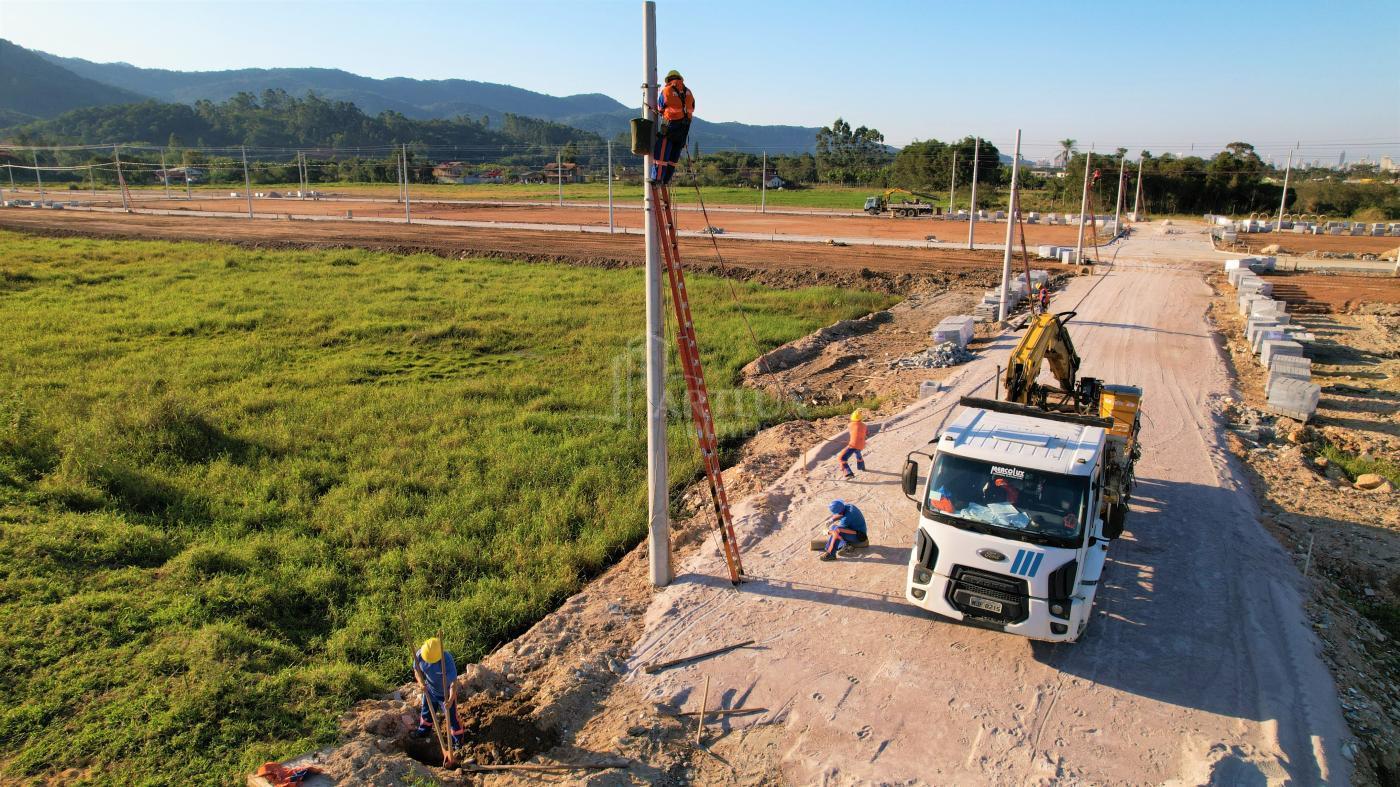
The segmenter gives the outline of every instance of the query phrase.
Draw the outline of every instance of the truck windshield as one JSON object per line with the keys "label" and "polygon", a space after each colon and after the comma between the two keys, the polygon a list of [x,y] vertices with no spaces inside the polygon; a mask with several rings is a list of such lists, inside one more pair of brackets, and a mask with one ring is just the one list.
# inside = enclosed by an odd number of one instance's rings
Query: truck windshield
{"label": "truck windshield", "polygon": [[927,509],[943,515],[1008,531],[1008,537],[1020,538],[1022,534],[1060,539],[1077,539],[1085,522],[1089,483],[1088,478],[1041,472],[1031,469],[989,463],[940,453],[935,463],[928,488]]}

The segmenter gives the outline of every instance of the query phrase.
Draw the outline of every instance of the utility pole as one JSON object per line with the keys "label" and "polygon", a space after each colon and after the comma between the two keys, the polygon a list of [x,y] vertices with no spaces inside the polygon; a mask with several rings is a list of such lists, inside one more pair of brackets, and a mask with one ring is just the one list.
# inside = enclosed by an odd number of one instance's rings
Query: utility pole
{"label": "utility pole", "polygon": [[252,192],[251,189],[251,183],[246,154],[246,146],[241,146],[243,168],[245,176],[245,186],[248,211],[248,217],[251,221],[254,217]]}
{"label": "utility pole", "polygon": [[305,200],[307,191],[309,190],[307,174],[305,166],[304,156],[301,150],[297,150],[298,168],[300,190],[299,199]]}
{"label": "utility pole", "polygon": [[558,190],[558,206],[563,207],[563,193],[562,162],[562,148],[556,154],[556,175]]}
{"label": "utility pole", "polygon": [[766,150],[763,154],[761,173],[761,196],[760,213],[766,213],[766,184],[767,180],[766,173]]}
{"label": "utility pole", "polygon": [[1117,194],[1115,205],[1115,218],[1114,222],[1115,232],[1115,238],[1121,236],[1121,211],[1123,203],[1123,191],[1125,180],[1125,152],[1120,157],[1119,174]]}
{"label": "utility pole", "polygon": [[[648,551],[650,578],[655,587],[666,587],[672,580],[665,398],[663,309],[659,237],[656,230],[657,193],[650,179],[653,144],[647,144],[648,153],[644,158],[644,217],[646,272],[647,361],[646,374],[647,402],[648,498]],[[644,116],[654,122],[657,87],[657,58],[655,0],[644,0]]]}
{"label": "utility pole", "polygon": [[1143,185],[1143,168],[1144,160],[1140,151],[1138,174],[1132,215],[1132,219],[1135,223],[1141,220],[1139,211]]}
{"label": "utility pole", "polygon": [[971,193],[970,217],[967,247],[971,251],[974,247],[974,231],[977,218],[977,202],[978,168],[980,161],[980,136],[975,139],[974,152],[974,162],[972,178]]}
{"label": "utility pole", "polygon": [[13,165],[7,163],[6,166],[12,192],[17,190],[15,184],[13,173]]}
{"label": "utility pole", "polygon": [[406,150],[406,142],[402,147],[402,151],[403,191],[406,223],[411,225],[411,197],[409,191],[409,174]]}
{"label": "utility pole", "polygon": [[[1013,157],[1013,166],[1002,274],[998,319],[1002,323],[1007,319],[1010,310],[1009,295],[1009,281],[1012,259],[1012,247],[1018,207],[1018,181],[1021,135],[1021,130],[1017,129],[1015,151]],[[1030,281],[1028,276],[1026,283],[1028,297],[1029,295]]]}
{"label": "utility pole", "polygon": [[613,163],[611,138],[607,142],[607,155],[608,201],[609,233],[612,234],[615,228],[614,215],[613,184]]}
{"label": "utility pole", "polygon": [[1291,172],[1292,151],[1290,150],[1281,199],[1279,212],[1278,223],[1276,229],[1281,232],[1284,211],[1286,203],[1288,185]]}
{"label": "utility pole", "polygon": [[947,213],[950,217],[954,212],[954,203],[956,183],[957,150],[953,150],[952,169],[950,176],[950,195]]}
{"label": "utility pole", "polygon": [[165,153],[161,152],[161,166],[163,185],[165,200],[170,200],[168,170],[166,164]]}
{"label": "utility pole", "polygon": [[116,168],[119,192],[121,196],[124,211],[131,212],[129,197],[123,175],[119,153],[119,147],[114,144],[114,160]]}
{"label": "utility pole", "polygon": [[33,155],[37,188],[39,195],[39,199],[42,204],[45,198],[45,194],[42,182],[39,166],[39,161],[37,155],[37,151],[35,151]]}
{"label": "utility pole", "polygon": [[1092,159],[1092,145],[1090,150],[1086,155],[1086,160],[1080,212],[1075,258],[1075,264],[1082,264],[1082,259],[1084,236],[1084,221],[1089,188],[1090,168],[1090,163]]}
{"label": "utility pole", "polygon": [[94,170],[93,165],[89,164],[88,168],[90,184],[90,190],[92,198],[95,200],[97,195]]}

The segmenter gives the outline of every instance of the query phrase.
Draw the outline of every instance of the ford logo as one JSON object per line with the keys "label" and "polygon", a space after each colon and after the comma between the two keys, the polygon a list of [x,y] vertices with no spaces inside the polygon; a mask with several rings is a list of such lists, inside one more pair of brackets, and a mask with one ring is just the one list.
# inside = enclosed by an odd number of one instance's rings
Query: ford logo
{"label": "ford logo", "polygon": [[1006,560],[1006,556],[1000,552],[992,549],[980,549],[977,553],[982,557],[990,561],[997,562],[1001,562]]}

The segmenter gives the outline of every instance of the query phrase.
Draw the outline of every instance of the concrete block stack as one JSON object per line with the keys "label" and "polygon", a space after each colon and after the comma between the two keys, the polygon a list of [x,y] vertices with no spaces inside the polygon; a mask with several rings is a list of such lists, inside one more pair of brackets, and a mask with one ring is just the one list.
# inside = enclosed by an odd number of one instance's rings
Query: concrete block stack
{"label": "concrete block stack", "polygon": [[1272,285],[1258,274],[1273,269],[1274,258],[1242,258],[1224,262],[1227,279],[1236,289],[1240,313],[1246,319],[1245,338],[1267,374],[1265,391],[1268,411],[1306,422],[1315,411],[1320,398],[1320,386],[1311,381],[1311,361],[1304,355],[1306,343],[1314,338],[1300,326],[1293,324],[1285,301],[1272,298]]}
{"label": "concrete block stack", "polygon": [[973,336],[974,323],[977,318],[973,315],[955,315],[944,319],[931,332],[932,341],[936,344],[953,343],[960,348],[965,348]]}

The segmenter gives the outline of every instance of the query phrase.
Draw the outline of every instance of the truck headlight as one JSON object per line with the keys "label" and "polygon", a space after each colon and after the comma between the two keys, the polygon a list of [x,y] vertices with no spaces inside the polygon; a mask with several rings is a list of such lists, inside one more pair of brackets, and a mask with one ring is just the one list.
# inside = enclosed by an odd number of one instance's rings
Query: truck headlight
{"label": "truck headlight", "polygon": [[1056,602],[1051,604],[1049,608],[1051,613],[1057,617],[1061,617],[1062,618],[1067,617],[1065,605],[1058,602]]}
{"label": "truck headlight", "polygon": [[926,584],[932,579],[932,572],[925,568],[921,567],[916,567],[914,571],[914,582],[921,585]]}
{"label": "truck headlight", "polygon": [[925,591],[922,589],[916,589],[911,590],[911,595],[918,600],[922,600],[925,596]]}

